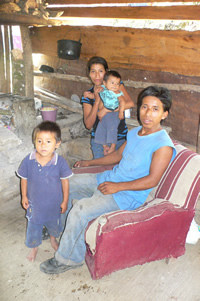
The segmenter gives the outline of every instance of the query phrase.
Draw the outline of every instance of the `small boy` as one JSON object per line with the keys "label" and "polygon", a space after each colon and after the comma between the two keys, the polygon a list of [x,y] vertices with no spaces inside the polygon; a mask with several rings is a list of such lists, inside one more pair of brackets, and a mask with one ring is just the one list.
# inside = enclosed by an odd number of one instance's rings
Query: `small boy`
{"label": "small boy", "polygon": [[42,230],[44,225],[49,232],[51,245],[55,251],[58,249],[58,243],[56,239],[59,236],[62,229],[61,224],[61,213],[65,213],[67,207],[69,191],[69,183],[68,178],[73,175],[73,174],[66,161],[63,157],[59,156],[55,151],[61,144],[61,131],[59,126],[55,122],[45,121],[41,123],[34,129],[32,138],[35,150],[25,157],[20,166],[17,172],[18,175],[21,179],[21,183],[22,205],[26,212],[27,223],[26,246],[32,249],[27,257],[29,261],[34,261],[37,255],[38,247],[42,242]]}
{"label": "small boy", "polygon": [[110,70],[105,73],[102,86],[103,90],[99,92],[101,100],[99,107],[99,111],[104,107],[110,111],[106,114],[98,124],[95,134],[95,142],[103,145],[104,151],[104,156],[114,151],[116,147],[117,139],[117,135],[118,127],[120,120],[124,118],[124,103],[125,103],[123,94],[120,90],[121,78],[120,74],[116,71]]}

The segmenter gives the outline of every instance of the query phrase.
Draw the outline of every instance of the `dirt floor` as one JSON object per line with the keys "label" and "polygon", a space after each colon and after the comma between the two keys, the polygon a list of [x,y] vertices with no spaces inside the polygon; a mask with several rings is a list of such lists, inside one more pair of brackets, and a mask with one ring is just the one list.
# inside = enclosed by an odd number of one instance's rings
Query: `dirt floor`
{"label": "dirt floor", "polygon": [[0,201],[0,249],[1,253],[0,272],[0,301],[26,300],[51,301],[86,301],[90,300],[101,301],[163,301],[167,300],[190,301],[200,301],[200,239],[196,245],[186,245],[186,250],[185,255],[175,259],[171,259],[168,264],[164,260],[153,262],[116,272],[99,280],[92,280],[86,265],[76,270],[71,270],[59,275],[46,275],[39,271],[39,264],[43,261],[53,256],[54,253],[50,246],[49,240],[44,241],[40,249],[35,263],[31,263],[26,260],[26,256],[28,251],[24,244],[26,221],[24,217],[24,212],[20,205],[20,198],[18,197],[4,203]]}

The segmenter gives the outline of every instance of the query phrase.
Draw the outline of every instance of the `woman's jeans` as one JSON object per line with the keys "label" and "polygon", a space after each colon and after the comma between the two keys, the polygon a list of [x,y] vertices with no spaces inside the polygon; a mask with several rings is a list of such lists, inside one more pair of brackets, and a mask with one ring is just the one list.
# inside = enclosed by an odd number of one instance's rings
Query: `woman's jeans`
{"label": "woman's jeans", "polygon": [[55,258],[61,263],[68,265],[74,265],[82,263],[84,261],[86,249],[85,240],[85,231],[87,226],[89,222],[102,214],[113,211],[119,210],[118,206],[111,195],[103,195],[97,188],[96,174],[82,174],[76,175],[70,178],[70,190],[68,210],[67,209],[66,216],[67,216],[66,221],[65,228],[61,238],[59,248],[55,254]]}
{"label": "woman's jeans", "polygon": [[[103,145],[101,144],[95,143],[94,140],[96,139],[92,138],[91,139],[91,147],[93,155],[94,160],[95,159],[99,158],[104,157],[104,152]],[[120,140],[118,140],[116,146],[116,150],[124,143],[127,141],[124,139]]]}

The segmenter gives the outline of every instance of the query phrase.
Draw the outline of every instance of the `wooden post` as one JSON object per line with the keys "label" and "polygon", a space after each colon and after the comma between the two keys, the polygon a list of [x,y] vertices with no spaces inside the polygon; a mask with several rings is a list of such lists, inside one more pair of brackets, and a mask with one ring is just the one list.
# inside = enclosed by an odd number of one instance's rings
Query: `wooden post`
{"label": "wooden post", "polygon": [[5,74],[4,57],[5,53],[4,52],[3,42],[4,34],[3,26],[0,26],[0,92],[6,93],[7,92],[6,89],[6,81]]}
{"label": "wooden post", "polygon": [[5,62],[4,66],[5,74],[5,91],[6,93],[10,93],[11,92],[10,81],[10,55],[9,38],[9,31],[10,29],[8,25],[4,26],[4,31],[5,53],[4,52],[5,58]]}
{"label": "wooden post", "polygon": [[29,34],[29,30],[28,27],[24,26],[20,26],[23,49],[23,55],[25,70],[25,96],[30,98],[34,98],[34,92],[33,73],[32,54],[32,49],[31,42]]}
{"label": "wooden post", "polygon": [[199,153],[200,153],[200,113],[199,115],[199,121],[198,125],[197,138],[196,152]]}

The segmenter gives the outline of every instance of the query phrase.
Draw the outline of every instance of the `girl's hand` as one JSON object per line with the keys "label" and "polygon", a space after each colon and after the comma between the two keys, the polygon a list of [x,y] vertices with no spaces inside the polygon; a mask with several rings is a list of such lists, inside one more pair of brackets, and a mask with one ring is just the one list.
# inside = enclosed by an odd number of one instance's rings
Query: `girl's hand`
{"label": "girl's hand", "polygon": [[107,194],[112,194],[117,192],[120,191],[119,188],[119,183],[109,182],[105,182],[103,183],[98,186],[98,190],[100,190],[102,194],[106,195]]}
{"label": "girl's hand", "polygon": [[27,197],[22,197],[22,205],[25,210],[27,210],[29,206],[29,202]]}
{"label": "girl's hand", "polygon": [[88,167],[89,165],[88,161],[86,160],[81,160],[83,161],[78,161],[72,166],[76,168],[84,167]]}
{"label": "girl's hand", "polygon": [[67,203],[66,202],[62,202],[60,207],[61,209],[61,214],[65,213],[67,209]]}
{"label": "girl's hand", "polygon": [[89,91],[85,91],[83,94],[84,98],[94,99],[95,97],[94,93],[93,93]]}

